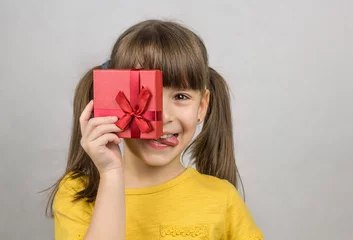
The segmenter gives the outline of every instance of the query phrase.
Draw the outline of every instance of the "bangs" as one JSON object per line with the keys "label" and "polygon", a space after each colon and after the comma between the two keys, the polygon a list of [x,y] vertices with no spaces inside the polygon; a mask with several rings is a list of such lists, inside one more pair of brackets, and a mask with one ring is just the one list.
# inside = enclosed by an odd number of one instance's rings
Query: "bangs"
{"label": "bangs", "polygon": [[163,71],[163,86],[180,89],[186,89],[201,90],[205,88],[207,76],[207,54],[205,50],[203,51],[204,45],[198,37],[190,31],[183,27],[175,23],[163,23],[151,21],[148,23],[144,22],[129,29],[120,37],[114,49],[112,56],[114,68],[121,69],[143,68],[144,69],[157,69]]}

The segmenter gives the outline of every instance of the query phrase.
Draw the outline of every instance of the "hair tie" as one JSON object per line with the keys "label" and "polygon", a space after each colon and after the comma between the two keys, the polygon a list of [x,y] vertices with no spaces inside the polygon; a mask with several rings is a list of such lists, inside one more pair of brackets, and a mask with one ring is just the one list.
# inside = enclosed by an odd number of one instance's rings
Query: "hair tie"
{"label": "hair tie", "polygon": [[101,65],[102,69],[108,69],[109,63],[110,65],[110,60],[107,61]]}

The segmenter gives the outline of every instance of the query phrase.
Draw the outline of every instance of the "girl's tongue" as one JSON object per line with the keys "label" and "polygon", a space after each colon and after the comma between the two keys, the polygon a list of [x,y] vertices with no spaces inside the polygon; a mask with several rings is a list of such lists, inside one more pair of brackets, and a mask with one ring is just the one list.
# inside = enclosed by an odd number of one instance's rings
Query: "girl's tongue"
{"label": "girl's tongue", "polygon": [[163,144],[171,146],[176,146],[180,143],[179,142],[177,138],[178,136],[177,134],[175,135],[168,135],[166,138],[164,137],[165,135],[160,138],[156,140],[154,141],[156,141]]}

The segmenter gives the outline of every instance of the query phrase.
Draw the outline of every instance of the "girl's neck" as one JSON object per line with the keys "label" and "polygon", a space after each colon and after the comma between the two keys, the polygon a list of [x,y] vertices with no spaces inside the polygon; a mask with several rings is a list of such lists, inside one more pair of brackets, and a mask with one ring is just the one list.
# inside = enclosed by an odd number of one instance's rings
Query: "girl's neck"
{"label": "girl's neck", "polygon": [[124,166],[125,184],[125,188],[129,189],[134,188],[145,188],[158,185],[168,181],[178,176],[184,172],[186,168],[181,164],[180,159],[180,155],[167,164],[162,166],[150,166],[136,156],[130,151],[124,151]]}

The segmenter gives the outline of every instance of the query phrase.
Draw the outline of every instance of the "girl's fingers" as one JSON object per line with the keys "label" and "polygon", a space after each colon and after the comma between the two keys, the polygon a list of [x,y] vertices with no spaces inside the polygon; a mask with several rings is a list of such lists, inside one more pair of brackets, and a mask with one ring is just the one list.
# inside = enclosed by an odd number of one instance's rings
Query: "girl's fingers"
{"label": "girl's fingers", "polygon": [[93,129],[91,133],[87,136],[87,141],[90,142],[94,141],[95,140],[101,136],[108,133],[121,132],[121,129],[114,124],[101,124],[103,125],[99,125]]}
{"label": "girl's fingers", "polygon": [[85,129],[91,117],[93,109],[93,100],[91,100],[86,106],[81,114],[79,121],[80,121],[81,133],[83,135]]}
{"label": "girl's fingers", "polygon": [[83,129],[82,137],[84,138],[88,137],[93,130],[98,126],[104,124],[111,124],[116,122],[117,121],[117,117],[115,116],[110,116],[108,117],[103,117],[91,118],[86,125],[85,129]]}
{"label": "girl's fingers", "polygon": [[107,133],[109,134],[105,134],[98,138],[93,142],[96,146],[105,146],[110,142],[112,142],[116,144],[120,144],[121,140],[120,139],[116,134],[112,133]]}

